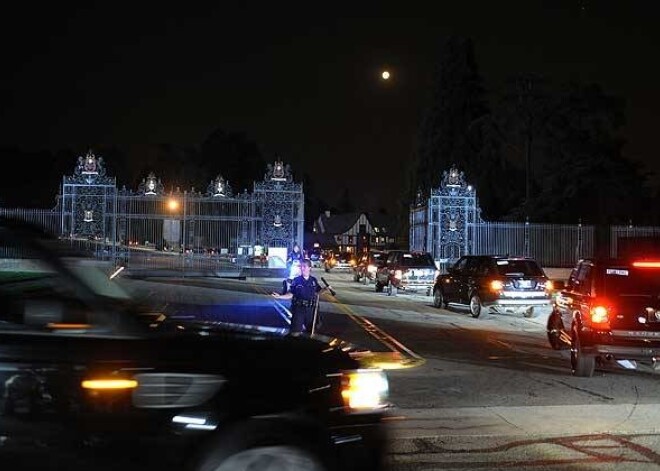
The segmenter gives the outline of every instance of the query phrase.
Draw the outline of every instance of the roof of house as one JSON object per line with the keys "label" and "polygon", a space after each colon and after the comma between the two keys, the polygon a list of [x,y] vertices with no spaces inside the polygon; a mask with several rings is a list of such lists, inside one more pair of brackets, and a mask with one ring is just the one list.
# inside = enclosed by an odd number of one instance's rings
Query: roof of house
{"label": "roof of house", "polygon": [[329,218],[324,212],[319,218],[323,226],[323,229],[326,234],[342,234],[349,230],[358,220],[362,212],[352,212],[354,213],[335,214],[331,214]]}

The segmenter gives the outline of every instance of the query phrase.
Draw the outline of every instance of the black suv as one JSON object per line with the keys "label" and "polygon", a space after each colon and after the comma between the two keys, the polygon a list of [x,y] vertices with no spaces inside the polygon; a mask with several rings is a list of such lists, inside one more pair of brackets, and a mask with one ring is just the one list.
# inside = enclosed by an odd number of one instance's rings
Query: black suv
{"label": "black suv", "polygon": [[552,284],[538,263],[533,258],[484,255],[470,255],[461,257],[446,273],[438,277],[433,289],[434,307],[445,307],[451,304],[468,305],[472,316],[478,318],[483,311],[523,313],[527,318],[537,314],[549,314],[552,309],[551,295],[552,291]]}
{"label": "black suv", "polygon": [[629,369],[636,369],[638,360],[654,366],[660,355],[660,261],[639,260],[585,259],[579,261],[572,271],[565,287],[556,297],[554,309],[548,320],[547,329],[549,342],[554,349],[570,348],[572,372],[575,376],[592,376],[597,362],[622,366]]}
{"label": "black suv", "polygon": [[388,381],[381,370],[363,369],[346,344],[330,339],[285,336],[209,324],[181,324],[160,315],[143,311],[117,282],[114,269],[66,251],[66,247],[32,227],[0,219],[0,468],[5,469],[152,469],[233,470],[260,469],[268,462],[278,469],[381,469],[384,440],[382,420]]}
{"label": "black suv", "polygon": [[386,261],[380,265],[376,272],[375,287],[376,292],[382,292],[385,288],[387,295],[396,295],[399,290],[409,291],[414,292],[418,290],[430,296],[437,270],[436,265],[431,255],[425,252],[413,252],[401,250],[393,250],[388,252]]}

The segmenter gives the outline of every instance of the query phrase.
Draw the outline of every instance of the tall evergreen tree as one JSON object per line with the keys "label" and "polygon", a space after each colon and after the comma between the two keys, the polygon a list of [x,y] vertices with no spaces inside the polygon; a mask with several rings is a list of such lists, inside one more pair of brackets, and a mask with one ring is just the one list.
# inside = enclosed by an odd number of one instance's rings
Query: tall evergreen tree
{"label": "tall evergreen tree", "polygon": [[431,189],[439,185],[442,172],[455,164],[465,171],[468,178],[479,170],[476,154],[470,139],[471,128],[476,121],[487,115],[488,110],[481,78],[478,72],[471,40],[453,36],[448,38],[441,48],[433,87],[428,108],[422,120],[417,151],[414,191],[421,190],[423,195],[428,195]]}
{"label": "tall evergreen tree", "polygon": [[554,222],[575,222],[580,219],[586,222],[599,224],[626,223],[631,219],[642,220],[648,212],[641,208],[643,202],[649,200],[650,196],[645,186],[646,178],[638,165],[622,155],[624,142],[620,137],[620,131],[625,119],[625,103],[616,97],[606,95],[598,85],[569,84],[562,92],[558,111],[550,122],[551,141],[540,181],[542,190],[539,195],[531,200],[531,211],[537,218]]}

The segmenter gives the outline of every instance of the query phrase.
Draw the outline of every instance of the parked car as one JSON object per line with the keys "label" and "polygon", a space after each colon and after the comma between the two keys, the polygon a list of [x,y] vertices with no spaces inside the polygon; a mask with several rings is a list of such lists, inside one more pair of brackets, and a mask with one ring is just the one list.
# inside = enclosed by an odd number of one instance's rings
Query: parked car
{"label": "parked car", "polygon": [[381,292],[385,289],[388,295],[396,295],[399,290],[414,292],[423,292],[427,295],[431,294],[437,270],[436,265],[431,255],[426,252],[413,252],[401,250],[394,250],[388,252],[386,261],[377,269],[376,273],[375,286],[376,292]]}
{"label": "parked car", "polygon": [[547,331],[550,344],[554,349],[570,348],[571,369],[575,376],[591,377],[597,365],[610,363],[634,370],[640,362],[657,367],[660,356],[660,261],[643,260],[585,259],[579,261],[572,271],[565,287],[557,295],[553,312],[548,318]]}
{"label": "parked car", "polygon": [[356,265],[356,260],[355,256],[351,253],[347,252],[341,252],[339,253],[333,253],[331,257],[325,259],[324,264],[324,268],[325,272],[336,271],[352,271],[354,266]]}
{"label": "parked car", "polygon": [[387,252],[378,250],[369,250],[369,251],[361,255],[358,259],[354,269],[354,281],[363,283],[368,286],[374,279],[375,281],[377,268],[384,263],[387,257]]}
{"label": "parked car", "polygon": [[453,266],[448,269],[448,273],[438,276],[433,289],[435,307],[446,307],[450,304],[468,306],[473,317],[478,318],[482,312],[509,313],[521,313],[527,317],[541,314],[549,314],[552,309],[552,283],[536,260],[528,257],[516,257],[485,255],[468,255],[460,258]]}
{"label": "parked car", "polygon": [[68,252],[67,246],[29,225],[0,219],[0,389],[0,466],[4,469],[151,469],[234,470],[263,469],[263,463],[278,463],[277,469],[347,470],[381,469],[385,436],[382,420],[387,401],[387,378],[380,369],[363,369],[346,344],[332,339],[284,336],[226,326],[171,322],[166,316],[142,310],[98,262]]}

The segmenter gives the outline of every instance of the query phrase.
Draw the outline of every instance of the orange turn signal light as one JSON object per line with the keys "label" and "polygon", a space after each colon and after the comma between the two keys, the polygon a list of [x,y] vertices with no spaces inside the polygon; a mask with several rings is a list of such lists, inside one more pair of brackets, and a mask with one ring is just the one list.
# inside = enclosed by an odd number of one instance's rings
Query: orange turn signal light
{"label": "orange turn signal light", "polygon": [[82,385],[83,389],[96,390],[118,390],[135,389],[138,385],[138,381],[131,379],[93,379],[91,380],[86,380],[82,381]]}
{"label": "orange turn signal light", "polygon": [[490,287],[492,291],[501,291],[504,287],[504,285],[502,281],[498,280],[494,280],[490,283]]}

